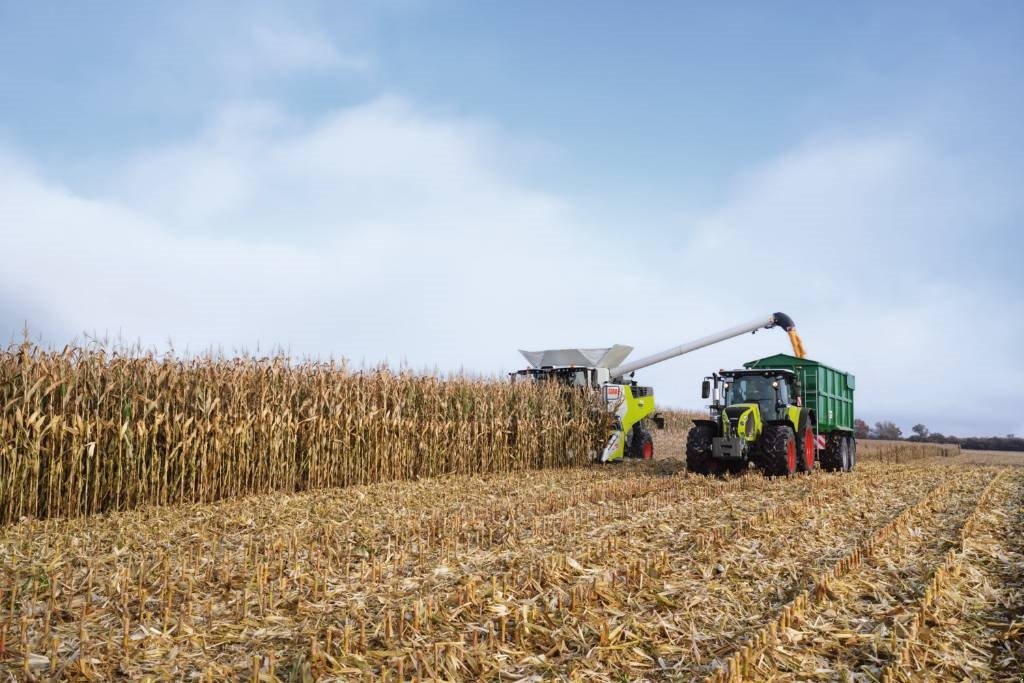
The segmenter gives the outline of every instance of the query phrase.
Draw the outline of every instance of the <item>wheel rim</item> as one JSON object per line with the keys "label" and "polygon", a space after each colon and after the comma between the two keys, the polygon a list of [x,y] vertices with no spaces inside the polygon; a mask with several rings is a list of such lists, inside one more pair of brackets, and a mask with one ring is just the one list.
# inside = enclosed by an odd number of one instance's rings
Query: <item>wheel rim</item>
{"label": "wheel rim", "polygon": [[643,451],[643,458],[648,460],[652,459],[653,455],[653,444],[649,441],[644,444]]}
{"label": "wheel rim", "polygon": [[808,471],[813,470],[815,440],[814,435],[809,425],[805,430],[804,463]]}
{"label": "wheel rim", "polygon": [[790,438],[787,442],[787,459],[788,473],[793,473],[796,468],[796,446],[795,439]]}

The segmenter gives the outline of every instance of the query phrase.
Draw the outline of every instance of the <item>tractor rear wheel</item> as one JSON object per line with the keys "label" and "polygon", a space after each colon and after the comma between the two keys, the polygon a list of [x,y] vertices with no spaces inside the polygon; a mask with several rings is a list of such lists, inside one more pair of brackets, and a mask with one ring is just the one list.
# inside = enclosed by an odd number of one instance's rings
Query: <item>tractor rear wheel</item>
{"label": "tractor rear wheel", "polygon": [[630,448],[630,457],[647,460],[652,460],[654,455],[654,447],[653,438],[649,431],[637,424],[633,430]]}
{"label": "tractor rear wheel", "polygon": [[802,423],[797,444],[797,466],[800,472],[811,472],[814,468],[816,442],[814,432],[810,421],[805,415],[801,420]]}
{"label": "tractor rear wheel", "polygon": [[714,425],[709,423],[697,423],[690,430],[687,437],[686,450],[686,456],[687,470],[697,474],[717,474],[719,470],[718,463],[712,458],[712,441],[716,434],[716,429]]}
{"label": "tractor rear wheel", "polygon": [[791,426],[787,425],[768,425],[762,435],[760,448],[762,452],[761,465],[765,475],[786,476],[794,474],[797,469],[797,450],[796,437]]}

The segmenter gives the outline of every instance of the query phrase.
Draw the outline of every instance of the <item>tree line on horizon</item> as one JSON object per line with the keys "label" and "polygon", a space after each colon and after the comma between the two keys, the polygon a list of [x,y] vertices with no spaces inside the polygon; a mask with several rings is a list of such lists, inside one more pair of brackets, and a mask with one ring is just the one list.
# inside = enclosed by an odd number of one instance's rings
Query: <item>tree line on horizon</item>
{"label": "tree line on horizon", "polygon": [[1009,434],[1003,437],[996,436],[980,437],[960,437],[930,431],[924,424],[918,423],[912,427],[912,434],[904,438],[901,428],[892,421],[879,421],[872,426],[860,419],[855,419],[855,436],[859,439],[902,440],[917,442],[959,445],[962,449],[975,450],[1017,451],[1024,452],[1024,439],[1013,434]]}

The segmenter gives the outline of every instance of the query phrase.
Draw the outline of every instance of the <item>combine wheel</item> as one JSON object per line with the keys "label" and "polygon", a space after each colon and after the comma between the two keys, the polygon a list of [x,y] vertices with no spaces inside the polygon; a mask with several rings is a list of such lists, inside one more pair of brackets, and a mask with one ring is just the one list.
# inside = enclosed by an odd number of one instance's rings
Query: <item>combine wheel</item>
{"label": "combine wheel", "polygon": [[647,460],[652,460],[654,455],[654,450],[653,437],[646,429],[639,425],[633,428],[630,450],[630,457]]}
{"label": "combine wheel", "polygon": [[797,469],[797,449],[796,438],[792,428],[788,425],[770,425],[765,428],[762,438],[761,445],[762,454],[761,463],[764,473],[768,475],[785,476],[794,474]]}
{"label": "combine wheel", "polygon": [[686,446],[686,459],[688,471],[698,474],[717,474],[719,470],[718,463],[712,458],[712,441],[716,434],[716,430],[713,424],[705,423],[697,423],[691,429],[688,434]]}
{"label": "combine wheel", "polygon": [[797,441],[797,467],[799,471],[806,472],[810,472],[814,470],[815,450],[815,435],[810,421],[805,412],[800,421],[802,425],[799,431],[799,437]]}

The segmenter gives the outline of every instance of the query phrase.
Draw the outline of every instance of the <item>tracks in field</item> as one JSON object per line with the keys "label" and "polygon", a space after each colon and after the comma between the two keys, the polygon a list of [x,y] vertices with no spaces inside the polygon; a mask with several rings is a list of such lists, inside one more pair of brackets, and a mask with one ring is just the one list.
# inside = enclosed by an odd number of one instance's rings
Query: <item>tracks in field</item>
{"label": "tracks in field", "polygon": [[[978,539],[1006,536],[1012,494],[1024,490],[1016,473],[990,482],[969,469],[869,464],[859,473],[766,480],[756,476],[720,481],[686,475],[654,476],[641,467],[528,473],[510,477],[463,477],[288,496],[251,506],[246,501],[132,513],[84,522],[28,524],[2,539],[0,561],[16,581],[1,581],[0,629],[6,629],[8,659],[0,655],[1,677],[24,622],[26,652],[47,655],[47,633],[62,633],[54,659],[65,664],[79,655],[76,633],[89,634],[84,661],[124,662],[133,676],[173,671],[218,678],[251,678],[254,654],[265,673],[335,678],[512,679],[534,676],[550,678],[695,680],[721,669],[741,678],[795,680],[823,666],[878,677],[898,659],[886,654],[907,651],[911,667],[930,655],[928,635],[956,586],[983,569],[989,583],[997,583],[1004,549],[982,557]],[[989,647],[1011,628],[1012,617],[996,609],[980,621],[1007,624],[991,630]],[[937,567],[943,567],[930,600],[922,599]],[[874,605],[882,598],[899,610],[879,616]],[[840,652],[817,646],[817,639],[838,641]],[[915,634],[908,628],[917,619],[929,627]],[[883,627],[889,635],[876,639],[870,629]],[[72,663],[69,676],[90,674]]]}
{"label": "tracks in field", "polygon": [[864,677],[868,680],[905,680],[905,671],[918,666],[915,651],[927,638],[926,626],[938,600],[961,573],[965,550],[979,523],[1006,497],[1005,472],[992,479],[983,472],[969,471],[966,476],[937,488],[890,523],[880,529],[793,599],[780,613],[728,659],[709,679],[717,681],[765,680],[804,680],[818,678]]}
{"label": "tracks in field", "polygon": [[[587,547],[575,547],[574,558],[553,557],[547,548],[542,558],[532,563],[518,563],[487,581],[462,584],[425,608],[433,622],[425,629],[407,629],[406,613],[419,614],[423,602],[404,602],[384,612],[367,648],[355,648],[355,656],[404,648],[420,649],[438,641],[448,643],[446,676],[492,676],[541,672],[564,675],[577,658],[588,656],[604,669],[650,670],[652,662],[675,676],[717,644],[693,642],[684,650],[673,645],[680,637],[723,627],[714,618],[716,601],[725,598],[734,617],[743,613],[756,624],[773,604],[773,600],[752,610],[749,597],[742,595],[745,582],[760,582],[758,590],[783,599],[800,578],[799,570],[773,574],[780,564],[814,563],[834,552],[836,545],[856,542],[856,529],[837,536],[831,530],[844,525],[855,477],[821,477],[820,490],[811,490],[806,480],[778,480],[781,495],[766,503],[761,489],[761,508],[724,524],[714,502],[699,508],[675,505],[652,517],[630,520],[625,540],[605,534]],[[868,499],[880,495],[862,488],[858,494],[869,523],[901,507],[904,482],[920,479],[919,472],[904,477],[898,474],[886,484],[893,489],[884,505],[871,506]],[[631,617],[631,613],[663,613],[660,627],[653,630]],[[799,526],[827,525],[829,532],[817,532],[814,544],[806,544]],[[723,508],[742,500],[741,492],[721,492]],[[713,618],[687,622],[685,616],[708,609]],[[822,510],[822,520],[807,521],[808,510]],[[485,654],[497,648],[509,655],[497,660]],[[404,656],[379,664],[394,669]],[[763,562],[766,556],[776,564],[766,569]],[[809,487],[802,495],[794,495],[800,486]]]}

